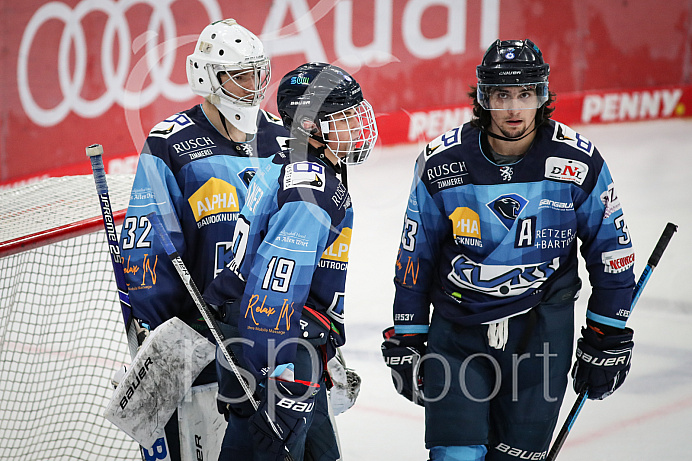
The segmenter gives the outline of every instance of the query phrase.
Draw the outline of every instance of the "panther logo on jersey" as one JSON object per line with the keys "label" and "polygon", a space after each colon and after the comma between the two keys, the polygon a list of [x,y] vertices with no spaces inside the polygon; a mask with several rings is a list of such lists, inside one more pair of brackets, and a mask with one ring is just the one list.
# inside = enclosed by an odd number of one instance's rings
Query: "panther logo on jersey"
{"label": "panther logo on jersey", "polygon": [[517,194],[505,194],[486,204],[486,205],[507,229],[510,229],[521,212],[529,202],[528,200]]}
{"label": "panther logo on jersey", "polygon": [[237,174],[238,176],[246,187],[247,188],[254,177],[258,169],[259,168],[253,167],[246,167]]}
{"label": "panther logo on jersey", "polygon": [[510,197],[505,197],[498,200],[494,203],[493,208],[497,212],[503,217],[507,219],[514,220],[517,216],[521,208],[521,204],[516,200]]}

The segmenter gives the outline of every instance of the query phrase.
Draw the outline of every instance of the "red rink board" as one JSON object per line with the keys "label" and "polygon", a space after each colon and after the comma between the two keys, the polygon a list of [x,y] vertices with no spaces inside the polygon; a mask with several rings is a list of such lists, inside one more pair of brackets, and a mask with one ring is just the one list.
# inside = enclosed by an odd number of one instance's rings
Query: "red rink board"
{"label": "red rink board", "polygon": [[174,2],[106,0],[0,0],[4,20],[0,33],[5,52],[0,54],[0,189],[48,175],[89,173],[83,147],[96,143],[103,144],[108,173],[132,171],[147,133],[157,122],[200,101],[186,86],[185,64],[203,27],[212,21],[232,17],[261,38],[272,61],[273,78],[263,106],[274,113],[276,84],[284,73],[307,61],[323,61],[340,65],[357,78],[378,116],[382,145],[426,141],[469,118],[467,91],[475,82],[475,68],[493,39],[531,39],[539,46],[551,67],[550,88],[558,94],[556,119],[569,124],[610,122],[686,116],[692,63],[688,40],[692,33],[692,4],[687,0],[668,0],[663,8],[651,8],[650,0],[611,2],[595,0],[529,0],[518,2],[491,0],[239,0],[178,0]]}
{"label": "red rink board", "polygon": [[[692,86],[680,87],[650,88],[621,91],[570,93],[557,96],[553,118],[568,125],[628,122],[677,118],[691,116],[687,108],[692,108]],[[380,136],[377,143],[382,146],[407,143],[426,143],[448,130],[469,120],[471,116],[470,106],[447,106],[412,112],[402,110],[390,113],[380,113],[376,115]],[[91,170],[87,161],[40,172],[35,175],[29,175],[5,185],[0,183],[0,188],[28,183],[47,177],[83,174],[90,174]],[[131,152],[123,155],[111,156],[106,162],[106,173],[113,174],[135,172],[138,152]]]}

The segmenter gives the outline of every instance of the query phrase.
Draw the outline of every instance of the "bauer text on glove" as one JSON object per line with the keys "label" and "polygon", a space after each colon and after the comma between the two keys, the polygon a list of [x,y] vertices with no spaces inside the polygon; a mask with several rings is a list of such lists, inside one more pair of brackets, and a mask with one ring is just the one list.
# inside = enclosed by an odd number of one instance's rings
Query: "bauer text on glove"
{"label": "bauer text on glove", "polygon": [[255,449],[265,453],[276,454],[277,459],[284,459],[286,448],[291,446],[305,431],[314,408],[314,398],[320,388],[319,384],[300,381],[293,382],[270,378],[267,383],[267,394],[262,400],[255,414],[251,415],[249,430],[252,436]]}
{"label": "bauer text on glove", "polygon": [[384,341],[380,347],[386,364],[391,368],[392,379],[397,392],[418,405],[423,405],[422,395],[423,391],[423,374],[420,364],[421,358],[426,352],[426,346],[427,334],[396,335],[393,326],[383,331]]}
{"label": "bauer text on glove", "polygon": [[622,385],[630,369],[633,344],[633,331],[629,328],[607,331],[603,328],[590,323],[586,328],[582,328],[582,337],[578,340],[576,352],[577,359],[572,370],[573,386],[577,393],[586,385],[589,399],[600,400],[610,395]]}

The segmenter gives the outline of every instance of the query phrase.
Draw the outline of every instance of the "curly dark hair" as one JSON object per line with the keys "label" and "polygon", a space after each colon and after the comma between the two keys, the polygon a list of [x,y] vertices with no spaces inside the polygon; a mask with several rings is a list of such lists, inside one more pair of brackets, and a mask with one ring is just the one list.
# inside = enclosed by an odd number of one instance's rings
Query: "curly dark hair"
{"label": "curly dark hair", "polygon": [[[490,112],[481,107],[477,99],[477,86],[470,86],[470,91],[466,94],[472,99],[473,111],[473,117],[470,123],[477,128],[486,128],[490,125],[491,119]],[[555,109],[552,105],[556,99],[556,94],[553,92],[549,92],[548,101],[536,112],[535,121],[537,126],[550,119]]]}

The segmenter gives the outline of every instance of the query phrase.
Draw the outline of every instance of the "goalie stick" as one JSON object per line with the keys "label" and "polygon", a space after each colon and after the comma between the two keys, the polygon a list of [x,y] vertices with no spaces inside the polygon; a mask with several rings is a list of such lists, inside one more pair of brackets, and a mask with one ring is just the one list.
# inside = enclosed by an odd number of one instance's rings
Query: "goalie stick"
{"label": "goalie stick", "polygon": [[[664,229],[654,249],[651,254],[635,288],[631,304],[630,313],[633,311],[643,289],[647,283],[654,269],[658,264],[663,253],[672,237],[677,230],[677,226],[669,222]],[[547,456],[546,461],[554,461],[557,457],[582,408],[588,397],[588,389],[581,389],[554,443]]]}
{"label": "goalie stick", "polygon": [[[259,404],[255,398],[247,383],[242,376],[237,366],[237,360],[232,351],[225,346],[223,334],[202,296],[182,259],[178,253],[160,218],[156,213],[152,212],[147,215],[147,217],[164,248],[164,249],[194,301],[216,341],[224,356],[229,363],[234,374],[240,383],[247,397],[255,410],[257,411]],[[288,450],[288,447],[284,446],[286,450],[285,461],[294,461]],[[279,431],[270,419],[268,419],[275,433],[280,437]]]}
{"label": "goalie stick", "polygon": [[123,260],[120,250],[115,224],[102,157],[103,147],[99,144],[94,144],[86,147],[86,154],[90,159],[96,190],[99,200],[114,274],[119,297],[120,305],[124,322],[131,359],[135,357],[139,345],[137,337],[137,332],[134,324],[127,285],[124,277]]}
{"label": "goalie stick", "polygon": [[[107,182],[102,156],[104,148],[99,144],[94,144],[86,147],[86,154],[89,158],[101,209],[107,241],[117,288],[119,296],[119,300],[127,338],[128,346],[131,358],[134,359],[137,353],[139,345],[137,328],[137,324],[132,315],[132,310],[129,298],[129,293],[124,276],[123,259],[120,249]],[[165,436],[156,441],[154,447],[146,448],[140,445],[140,453],[143,459],[148,459],[148,451],[152,449],[159,455],[163,445],[165,453],[169,453]],[[165,459],[170,459],[167,454]]]}

